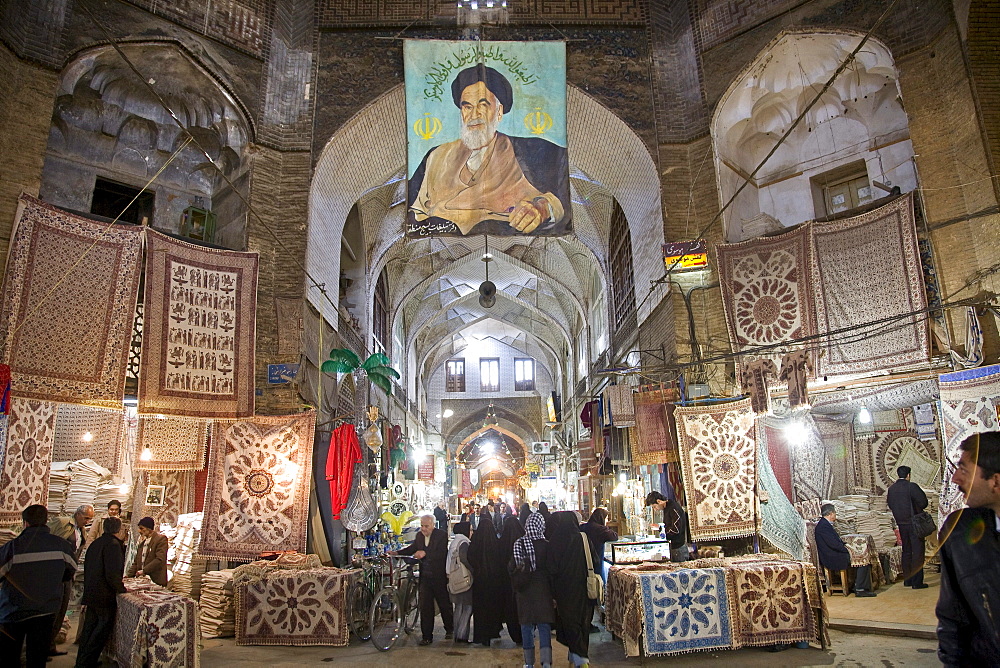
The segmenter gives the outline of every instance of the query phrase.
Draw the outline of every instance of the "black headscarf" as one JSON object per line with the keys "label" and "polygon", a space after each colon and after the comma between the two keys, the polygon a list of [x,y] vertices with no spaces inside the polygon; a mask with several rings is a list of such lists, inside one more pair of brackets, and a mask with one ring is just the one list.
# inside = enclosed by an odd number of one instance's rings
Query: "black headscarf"
{"label": "black headscarf", "polygon": [[547,505],[544,501],[540,501],[538,505],[538,512],[543,515],[546,521],[546,527],[548,527],[548,524],[551,514],[548,509]]}
{"label": "black headscarf", "polygon": [[470,536],[471,524],[467,522],[459,522],[453,525],[453,534],[458,535]]}
{"label": "black headscarf", "polygon": [[546,525],[546,537],[549,541],[548,558],[548,568],[552,585],[552,592],[556,602],[557,622],[556,627],[557,639],[577,655],[587,658],[589,651],[589,628],[594,607],[587,595],[587,566],[585,549],[589,549],[590,541],[580,532],[577,518],[574,512],[561,511],[552,514]]}

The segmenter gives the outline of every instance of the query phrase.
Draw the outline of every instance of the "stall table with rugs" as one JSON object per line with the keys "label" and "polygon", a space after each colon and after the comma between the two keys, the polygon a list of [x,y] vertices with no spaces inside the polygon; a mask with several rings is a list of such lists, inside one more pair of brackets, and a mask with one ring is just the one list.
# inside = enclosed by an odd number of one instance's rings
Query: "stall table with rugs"
{"label": "stall table with rugs", "polygon": [[606,626],[613,634],[623,640],[626,656],[682,654],[695,651],[818,641],[825,648],[828,641],[825,625],[826,610],[815,567],[811,564],[767,554],[701,559],[680,563],[643,563],[638,565],[614,566],[610,569],[605,602]]}
{"label": "stall table with rugs", "polygon": [[886,580],[873,536],[866,534],[845,534],[840,537],[851,554],[851,566],[855,568],[871,565],[872,590],[877,590],[886,584]]}
{"label": "stall table with rugs", "polygon": [[167,590],[153,583],[147,578],[131,578],[124,581],[127,593],[119,595],[116,622],[109,644],[109,649],[119,666],[177,667],[196,668],[200,665],[200,640],[198,606],[193,599]]}

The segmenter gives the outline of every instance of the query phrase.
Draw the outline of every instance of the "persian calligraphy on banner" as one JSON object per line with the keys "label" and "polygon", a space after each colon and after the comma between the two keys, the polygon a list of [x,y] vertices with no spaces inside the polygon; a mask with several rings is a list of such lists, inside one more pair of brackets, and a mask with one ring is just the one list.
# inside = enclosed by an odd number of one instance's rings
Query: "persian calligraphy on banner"
{"label": "persian calligraphy on banner", "polygon": [[139,390],[139,412],[218,418],[252,416],[254,411],[254,350],[257,272],[258,262],[257,254],[206,248],[183,242],[151,230],[148,234],[145,293],[145,315]]}
{"label": "persian calligraphy on banner", "polygon": [[404,44],[404,64],[407,107],[408,180],[407,236],[414,238],[476,234],[513,235],[524,234],[554,236],[569,233],[571,226],[566,120],[566,87],[565,44],[561,42],[509,42],[422,40],[407,40]]}

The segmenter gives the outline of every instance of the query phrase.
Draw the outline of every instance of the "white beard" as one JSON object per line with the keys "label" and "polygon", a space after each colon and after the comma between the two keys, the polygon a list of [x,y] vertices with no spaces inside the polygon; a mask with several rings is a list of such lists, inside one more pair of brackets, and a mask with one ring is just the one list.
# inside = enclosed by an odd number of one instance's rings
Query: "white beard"
{"label": "white beard", "polygon": [[466,124],[462,124],[460,128],[460,137],[465,146],[471,150],[476,150],[484,147],[492,140],[495,135],[499,120],[496,118],[470,126]]}

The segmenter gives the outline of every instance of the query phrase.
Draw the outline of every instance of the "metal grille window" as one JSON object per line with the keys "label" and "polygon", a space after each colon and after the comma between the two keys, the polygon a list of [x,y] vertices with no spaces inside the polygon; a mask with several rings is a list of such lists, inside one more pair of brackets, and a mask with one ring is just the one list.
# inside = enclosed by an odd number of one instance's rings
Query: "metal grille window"
{"label": "metal grille window", "polygon": [[373,335],[375,348],[378,352],[387,353],[391,350],[390,346],[388,314],[388,287],[384,272],[379,276],[375,289],[373,313]]}
{"label": "metal grille window", "polygon": [[480,358],[480,370],[481,392],[498,392],[500,388],[499,385],[499,358]]}
{"label": "metal grille window", "polygon": [[636,306],[634,289],[631,236],[627,218],[616,200],[610,222],[610,264],[613,320],[616,332],[628,329],[628,325],[634,324]]}
{"label": "metal grille window", "polygon": [[465,363],[464,359],[454,359],[446,361],[446,392],[465,392],[466,388],[465,379]]}
{"label": "metal grille window", "polygon": [[532,391],[535,389],[534,368],[534,360],[529,358],[515,358],[514,362],[515,384],[515,391]]}

